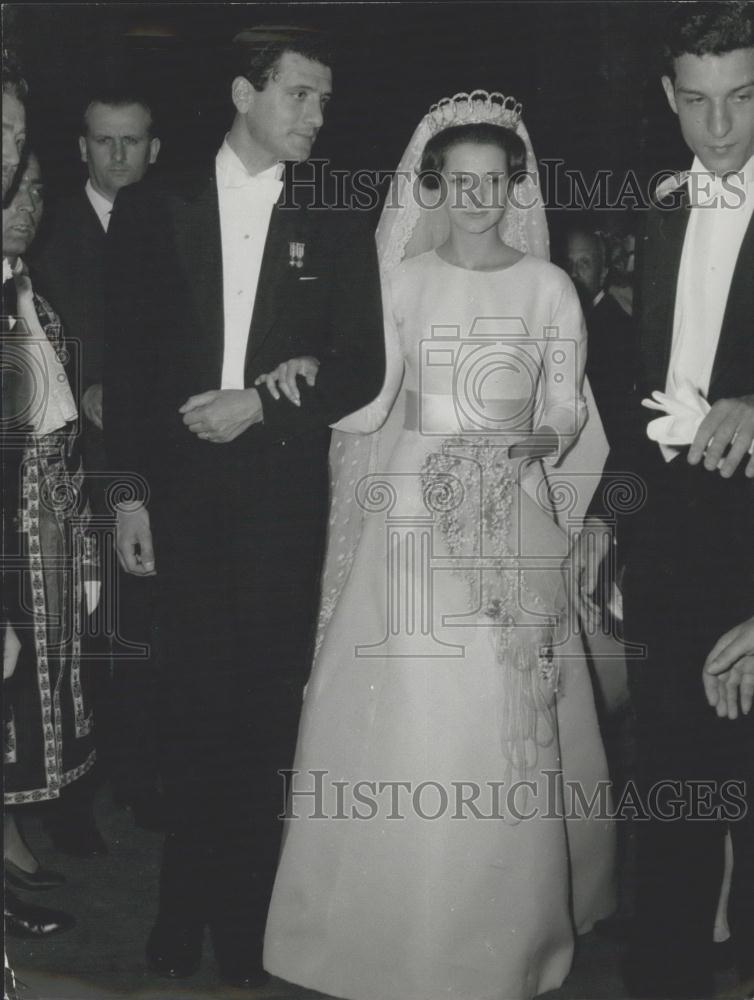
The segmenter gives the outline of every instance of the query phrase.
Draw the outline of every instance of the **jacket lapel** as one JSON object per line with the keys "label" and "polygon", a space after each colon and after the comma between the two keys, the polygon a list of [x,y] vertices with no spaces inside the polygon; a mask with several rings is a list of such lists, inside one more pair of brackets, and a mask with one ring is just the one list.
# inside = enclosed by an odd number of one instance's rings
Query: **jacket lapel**
{"label": "jacket lapel", "polygon": [[[752,278],[754,271],[754,216],[752,216],[742,242],[732,278],[713,368],[708,396],[713,400],[728,394],[739,394],[750,391],[752,366],[754,359],[754,282]],[[726,389],[729,375],[734,377],[730,390]],[[735,376],[743,376],[742,382]],[[752,359],[746,364],[746,357]]]}
{"label": "jacket lapel", "polygon": [[673,322],[682,249],[689,215],[689,209],[685,196],[686,185],[678,194],[674,207],[663,207],[658,210],[657,229],[649,238],[653,253],[644,261],[645,275],[642,291],[644,300],[642,304],[643,326],[645,333],[643,348],[648,386],[653,389],[659,388],[664,389],[672,344]]}
{"label": "jacket lapel", "polygon": [[106,233],[95,210],[88,197],[83,187],[78,194],[78,213],[81,219],[81,241],[83,245],[96,247],[98,255],[104,253]]}
{"label": "jacket lapel", "polygon": [[197,328],[202,333],[189,348],[195,355],[197,384],[207,389],[220,387],[224,345],[224,318],[222,252],[219,210],[213,162],[211,170],[188,188],[186,192],[176,203],[174,210],[174,225],[176,246],[187,278]]}
{"label": "jacket lapel", "polygon": [[246,358],[247,369],[266,341],[288,297],[285,293],[286,288],[297,275],[297,269],[291,265],[292,243],[306,244],[307,213],[294,202],[293,171],[287,166],[284,176],[284,188],[271,214],[256,294]]}

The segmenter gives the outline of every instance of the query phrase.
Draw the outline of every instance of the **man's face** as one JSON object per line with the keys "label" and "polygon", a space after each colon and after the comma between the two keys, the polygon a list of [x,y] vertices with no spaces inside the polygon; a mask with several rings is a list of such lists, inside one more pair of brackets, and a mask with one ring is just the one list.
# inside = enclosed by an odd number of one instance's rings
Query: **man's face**
{"label": "man's face", "polygon": [[568,237],[566,253],[569,273],[575,284],[588,294],[592,301],[602,288],[606,274],[601,250],[595,239],[586,234],[574,233]]}
{"label": "man's face", "polygon": [[25,124],[26,120],[24,104],[16,97],[8,93],[3,93],[2,100],[3,135],[2,158],[2,194],[4,198],[10,189],[18,166],[25,141]]}
{"label": "man's face", "polygon": [[694,55],[686,53],[674,60],[675,80],[665,76],[661,80],[671,107],[677,114],[684,140],[706,169],[719,175],[739,171],[754,153],[754,48],[745,48],[718,55]]}
{"label": "man's face", "polygon": [[36,158],[31,156],[19,183],[15,195],[9,205],[2,211],[3,255],[13,257],[24,254],[33,241],[42,217],[43,207],[43,191],[40,168]]}
{"label": "man's face", "polygon": [[247,136],[259,158],[270,166],[279,161],[304,161],[310,156],[313,144],[324,121],[324,110],[332,91],[332,75],[328,67],[292,52],[284,52],[263,91],[258,91],[242,77],[234,81],[233,98],[237,111],[245,126]]}
{"label": "man's face", "polygon": [[87,134],[78,138],[82,161],[88,164],[89,177],[94,189],[111,202],[120,189],[142,179],[150,165],[156,161],[160,146],[159,138],[149,138],[150,116],[146,108],[138,104],[115,106],[93,103],[87,111]]}

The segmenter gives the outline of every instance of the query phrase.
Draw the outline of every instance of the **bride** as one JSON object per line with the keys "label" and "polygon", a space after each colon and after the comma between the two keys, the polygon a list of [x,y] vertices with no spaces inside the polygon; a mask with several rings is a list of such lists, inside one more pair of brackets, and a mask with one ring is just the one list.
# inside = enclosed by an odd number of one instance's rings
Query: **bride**
{"label": "bride", "polygon": [[[582,389],[585,333],[576,293],[566,274],[547,262],[547,232],[531,147],[515,101],[481,91],[440,101],[422,120],[401,163],[376,235],[385,277],[387,373],[379,398],[338,423],[332,446],[334,486],[318,652],[305,697],[283,847],[266,929],[264,964],[270,973],[305,987],[352,1000],[496,1000],[531,997],[560,986],[571,966],[574,936],[611,912],[613,831],[607,815],[584,816],[568,797],[575,783],[588,801],[608,776],[582,646],[573,629],[564,564],[568,544],[549,503],[543,464],[556,465],[576,441],[588,416]],[[295,359],[264,378],[282,391],[295,391],[295,375],[316,378],[316,359]]]}

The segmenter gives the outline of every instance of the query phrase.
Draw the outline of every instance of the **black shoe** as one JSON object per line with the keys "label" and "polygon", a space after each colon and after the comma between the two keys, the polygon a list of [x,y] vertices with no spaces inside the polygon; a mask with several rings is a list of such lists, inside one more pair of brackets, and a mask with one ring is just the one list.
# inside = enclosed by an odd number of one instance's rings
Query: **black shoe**
{"label": "black shoe", "polygon": [[726,941],[713,943],[712,952],[713,969],[717,972],[723,972],[735,967],[736,963],[736,957],[732,939],[729,937]]}
{"label": "black shoe", "polygon": [[227,968],[218,964],[220,976],[223,982],[238,989],[256,989],[269,984],[270,975],[260,966],[250,967],[247,963],[242,967],[233,967]]}
{"label": "black shoe", "polygon": [[188,978],[199,970],[201,963],[204,928],[202,924],[194,923],[181,926],[174,920],[169,922],[158,920],[150,934],[146,948],[146,955],[149,968],[158,975],[165,978],[178,979]]}
{"label": "black shoe", "polygon": [[6,883],[15,889],[26,890],[46,890],[59,887],[66,883],[66,879],[62,874],[40,867],[34,872],[29,872],[21,868],[6,858],[4,862],[5,878]]}
{"label": "black shoe", "polygon": [[46,908],[24,902],[14,895],[11,891],[6,889],[4,903],[5,930],[8,935],[19,938],[41,938],[66,931],[74,927],[76,922],[73,916],[64,912]]}
{"label": "black shoe", "polygon": [[618,914],[614,914],[609,917],[603,919],[596,922],[593,929],[598,936],[604,938],[617,942],[624,942],[629,939],[630,929],[630,921],[622,915]]}
{"label": "black shoe", "polygon": [[226,984],[245,989],[257,988],[266,984],[270,978],[262,967],[261,952],[261,936],[257,927],[250,925],[210,921],[210,931],[216,960],[220,977]]}
{"label": "black shoe", "polygon": [[56,819],[48,824],[48,833],[56,850],[74,857],[83,858],[91,858],[101,856],[106,856],[109,852],[106,844],[96,826],[93,815],[78,815],[74,818]]}
{"label": "black shoe", "polygon": [[623,965],[623,978],[632,1000],[707,1000],[715,995],[714,982],[712,974],[701,970],[676,969],[671,961],[661,968],[635,963],[629,954]]}

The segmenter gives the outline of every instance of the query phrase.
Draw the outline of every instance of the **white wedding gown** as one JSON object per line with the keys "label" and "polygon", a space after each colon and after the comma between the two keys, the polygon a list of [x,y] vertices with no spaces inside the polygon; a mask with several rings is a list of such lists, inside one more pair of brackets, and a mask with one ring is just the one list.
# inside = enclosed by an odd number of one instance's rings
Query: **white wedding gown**
{"label": "white wedding gown", "polygon": [[[524,429],[544,424],[557,428],[567,448],[582,424],[583,323],[574,288],[561,270],[528,254],[508,269],[481,272],[454,267],[431,251],[402,263],[389,276],[386,298],[388,367],[379,399],[337,425],[345,431],[370,431],[380,426],[397,397],[406,406],[402,427],[373,480],[363,534],[313,668],[304,703],[290,808],[299,818],[288,820],[266,931],[264,965],[271,974],[326,994],[356,1000],[521,1000],[560,986],[570,968],[575,934],[613,911],[613,826],[604,818],[565,819],[558,807],[559,771],[590,796],[607,771],[583,649],[577,636],[556,647],[554,659],[539,655],[548,635],[543,614],[565,606],[559,565],[568,546],[542,499],[542,466],[537,461],[518,483],[524,467],[494,450]],[[428,495],[448,471],[461,478],[469,494],[453,514],[433,513]],[[462,572],[449,556],[475,557],[513,555],[525,572],[486,573],[482,596],[473,567]],[[539,813],[521,820],[492,789],[525,777],[512,803],[517,811]],[[488,483],[475,492],[473,470],[482,466]],[[321,799],[298,794],[319,784]],[[515,624],[506,629],[501,611],[514,614]],[[477,786],[476,811],[461,800],[471,798]],[[552,667],[560,670],[556,694]]]}

